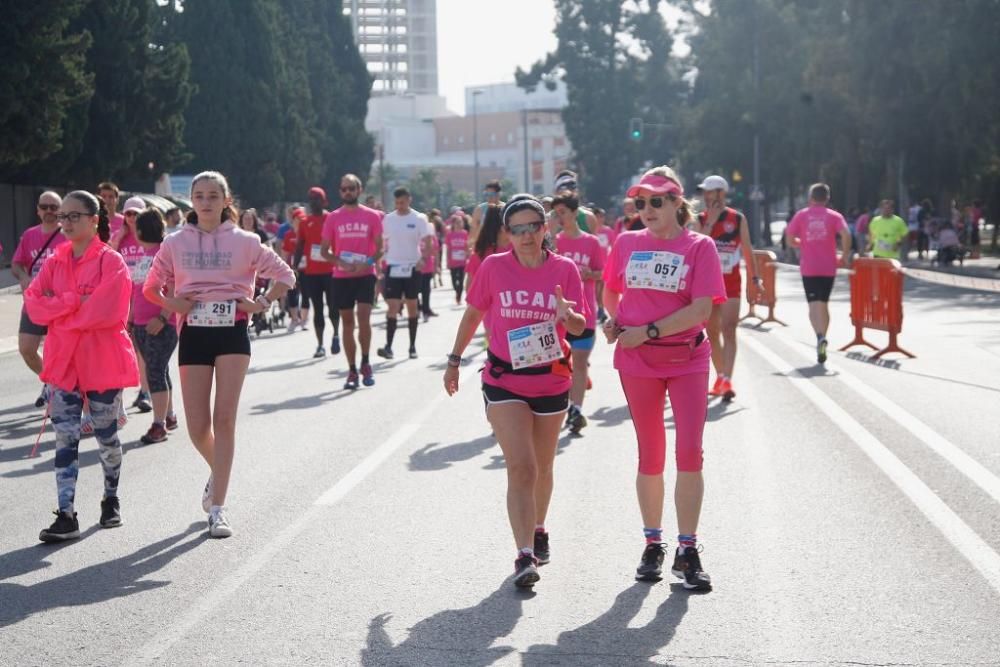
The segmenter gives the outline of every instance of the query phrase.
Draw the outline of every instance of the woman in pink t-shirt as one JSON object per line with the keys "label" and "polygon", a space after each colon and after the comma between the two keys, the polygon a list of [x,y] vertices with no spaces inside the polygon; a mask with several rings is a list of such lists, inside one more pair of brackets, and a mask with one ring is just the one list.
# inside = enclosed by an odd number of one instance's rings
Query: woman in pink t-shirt
{"label": "woman in pink t-shirt", "polygon": [[580,336],[567,336],[572,349],[573,380],[570,396],[571,403],[567,416],[567,423],[572,433],[577,434],[587,425],[587,420],[582,411],[584,398],[589,384],[589,359],[594,346],[597,321],[596,282],[600,277],[605,264],[606,253],[597,237],[582,231],[578,223],[579,199],[573,192],[566,191],[553,199],[553,211],[560,222],[561,230],[556,237],[555,244],[558,254],[570,258],[577,266],[584,284],[587,317],[586,328]]}
{"label": "woman in pink t-shirt", "polygon": [[668,392],[675,424],[677,477],[675,492],[679,546],[674,556],[672,571],[688,590],[711,590],[711,580],[701,567],[696,535],[703,495],[702,460],[702,438],[706,417],[710,346],[703,331],[714,304],[725,303],[726,295],[720,261],[714,240],[684,228],[693,216],[677,176],[669,167],[658,167],[645,173],[639,184],[629,189],[646,229],[621,234],[615,242],[604,271],[604,304],[611,317],[603,327],[609,342],[617,341],[614,357],[638,439],[639,461],[636,488],[647,542],[635,578],[648,581],[659,581],[666,548],[662,538],[666,436],[663,418],[665,396]]}
{"label": "woman in pink t-shirt", "polygon": [[464,228],[464,218],[454,214],[449,220],[449,230],[445,237],[445,245],[447,249],[447,265],[451,275],[452,286],[455,292],[455,303],[460,305],[464,286],[465,276],[465,266],[469,256],[468,233]]}
{"label": "woman in pink t-shirt", "polygon": [[167,439],[168,431],[176,430],[178,423],[173,407],[172,381],[169,372],[169,363],[178,342],[176,319],[168,310],[150,302],[143,294],[144,283],[164,237],[165,221],[158,209],[149,208],[142,211],[132,222],[135,232],[137,245],[140,252],[131,264],[126,256],[133,283],[131,310],[131,332],[138,356],[141,360],[150,394],[154,422],[141,440],[144,444],[160,443]]}
{"label": "woman in pink t-shirt", "polygon": [[553,486],[552,472],[560,427],[567,408],[571,377],[568,361],[567,333],[581,334],[586,326],[586,311],[582,280],[574,262],[544,249],[545,213],[540,202],[531,195],[517,195],[505,206],[502,217],[504,228],[511,236],[512,251],[486,257],[467,297],[468,306],[460,324],[444,376],[445,390],[452,396],[458,389],[461,356],[485,315],[490,315],[488,361],[482,373],[482,385],[488,419],[504,454],[508,479],[507,508],[517,549],[514,585],[528,588],[540,579],[536,567],[549,561],[548,534],[543,526]]}

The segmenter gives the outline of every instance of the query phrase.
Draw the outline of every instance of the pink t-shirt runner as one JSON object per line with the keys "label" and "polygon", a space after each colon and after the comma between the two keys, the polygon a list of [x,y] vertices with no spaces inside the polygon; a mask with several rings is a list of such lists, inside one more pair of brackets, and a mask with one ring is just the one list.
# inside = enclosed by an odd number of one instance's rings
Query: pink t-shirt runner
{"label": "pink t-shirt runner", "polygon": [[445,243],[447,250],[447,265],[448,269],[463,267],[469,258],[468,243],[468,232],[463,230],[448,232],[445,237]]}
{"label": "pink t-shirt runner", "polygon": [[[510,362],[511,357],[507,335],[508,331],[555,318],[555,286],[560,285],[565,299],[584,305],[583,285],[576,265],[569,259],[550,253],[541,267],[528,269],[520,264],[513,252],[504,252],[486,257],[468,293],[467,302],[482,313],[489,322],[489,349],[499,358]],[[503,372],[498,379],[489,374],[491,366],[488,362],[482,374],[483,382],[526,397],[559,395],[570,389],[571,377],[550,373],[539,375],[517,375]],[[566,350],[564,326],[557,324],[556,331],[561,347]],[[576,311],[587,316],[587,309],[577,306]]]}
{"label": "pink t-shirt runner", "polygon": [[[144,326],[151,320],[161,313],[161,307],[154,304],[147,300],[143,294],[143,287],[150,268],[159,249],[159,244],[148,248],[144,247],[135,239],[134,235],[130,235],[119,245],[119,251],[122,255],[128,267],[133,283],[130,320],[135,326]],[[168,323],[172,326],[176,326],[177,319],[175,314],[171,314],[168,318]]]}
{"label": "pink t-shirt runner", "polygon": [[[606,252],[601,246],[599,239],[594,235],[583,233],[572,239],[567,233],[561,232],[556,238],[556,249],[559,254],[570,259],[581,269],[586,268],[600,273],[605,265]],[[586,328],[595,329],[596,325],[597,302],[596,289],[597,277],[592,279],[583,279],[584,291],[587,307],[587,317]]]}
{"label": "pink t-shirt runner", "polygon": [[593,233],[598,239],[602,248],[604,248],[606,253],[609,253],[619,233],[614,229],[604,224],[600,229],[593,232]]}
{"label": "pink t-shirt runner", "polygon": [[435,274],[437,271],[437,260],[441,245],[439,240],[434,230],[433,224],[429,223],[428,224],[432,232],[432,251],[425,264],[421,265],[420,270],[421,274]]}
{"label": "pink t-shirt runner", "polygon": [[329,242],[334,254],[341,258],[354,257],[353,261],[368,261],[370,265],[368,269],[358,272],[344,271],[335,264],[332,274],[334,278],[354,278],[375,275],[376,271],[373,259],[377,249],[377,240],[383,235],[382,216],[380,212],[362,205],[351,208],[343,206],[329,213],[323,225],[322,239]]}
{"label": "pink t-shirt runner", "polygon": [[837,233],[848,229],[846,221],[840,213],[822,206],[810,206],[797,212],[787,227],[787,234],[791,237],[797,237],[801,240],[800,251],[800,273],[804,276],[818,276],[831,277],[836,275],[837,265]]}
{"label": "pink t-shirt runner", "polygon": [[[709,237],[686,229],[675,239],[659,239],[645,229],[619,235],[605,265],[603,277],[606,288],[621,295],[616,321],[621,326],[644,326],[680,310],[699,298],[710,297],[713,304],[721,304],[727,301],[720,260],[714,241]],[[664,367],[652,365],[645,360],[638,348],[625,349],[620,344],[615,347],[614,367],[623,373],[643,377],[671,377],[708,371],[711,348],[706,340],[694,349],[688,362]],[[648,265],[648,254],[653,252],[671,253],[670,257],[678,261],[676,292],[649,287],[629,286],[630,260],[633,283],[642,281],[638,277],[638,268],[644,262]],[[693,340],[704,328],[706,322],[701,322],[687,330],[659,339],[658,343],[685,342]]]}
{"label": "pink t-shirt runner", "polygon": [[27,229],[22,235],[12,258],[12,262],[22,266],[27,270],[48,240],[54,232],[54,236],[45,249],[44,256],[35,263],[31,270],[31,277],[33,278],[38,275],[45,260],[52,255],[56,247],[67,240],[58,227],[52,232],[45,232],[40,224]]}

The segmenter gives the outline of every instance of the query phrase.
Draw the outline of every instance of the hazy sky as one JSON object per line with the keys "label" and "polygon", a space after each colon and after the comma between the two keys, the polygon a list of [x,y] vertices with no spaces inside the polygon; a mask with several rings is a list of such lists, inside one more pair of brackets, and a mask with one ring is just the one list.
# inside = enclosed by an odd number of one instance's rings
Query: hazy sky
{"label": "hazy sky", "polygon": [[437,0],[439,89],[448,101],[448,107],[458,113],[464,113],[464,90],[466,86],[514,81],[513,73],[517,66],[527,67],[556,47],[556,40],[553,32],[555,21],[554,3],[550,0]]}

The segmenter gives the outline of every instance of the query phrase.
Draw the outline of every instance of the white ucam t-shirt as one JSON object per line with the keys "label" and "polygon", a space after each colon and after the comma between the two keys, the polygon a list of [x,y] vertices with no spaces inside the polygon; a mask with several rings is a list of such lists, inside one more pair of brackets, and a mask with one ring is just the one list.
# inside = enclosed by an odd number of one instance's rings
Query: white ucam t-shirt
{"label": "white ucam t-shirt", "polygon": [[383,220],[383,234],[387,248],[385,256],[386,263],[390,265],[415,265],[419,263],[422,257],[421,246],[423,239],[433,235],[433,226],[429,225],[427,217],[423,214],[411,209],[407,214],[402,215],[395,211],[388,213]]}

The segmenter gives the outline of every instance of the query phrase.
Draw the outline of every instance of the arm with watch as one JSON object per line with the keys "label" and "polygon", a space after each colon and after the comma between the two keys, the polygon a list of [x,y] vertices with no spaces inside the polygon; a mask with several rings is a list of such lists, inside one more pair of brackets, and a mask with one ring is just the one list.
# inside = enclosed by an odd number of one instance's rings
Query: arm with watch
{"label": "arm with watch", "polygon": [[625,348],[633,348],[652,340],[673,335],[703,324],[707,321],[711,314],[712,304],[712,297],[699,297],[686,306],[671,314],[644,325],[623,327],[613,323],[611,333],[605,330],[610,342],[616,340]]}

